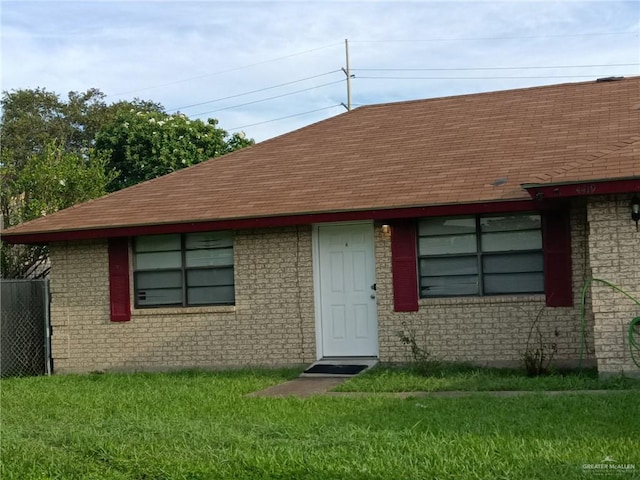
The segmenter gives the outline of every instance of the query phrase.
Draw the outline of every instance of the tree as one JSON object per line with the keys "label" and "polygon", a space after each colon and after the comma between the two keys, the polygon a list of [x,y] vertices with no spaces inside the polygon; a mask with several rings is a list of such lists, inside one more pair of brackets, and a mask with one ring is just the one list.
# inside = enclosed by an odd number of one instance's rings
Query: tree
{"label": "tree", "polygon": [[41,153],[50,141],[55,140],[66,150],[81,152],[89,147],[107,113],[108,108],[104,101],[104,95],[94,88],[84,93],[69,92],[68,101],[62,101],[57,94],[39,88],[34,90],[20,90],[9,92],[3,92],[1,129],[2,137],[2,165],[14,165],[18,172],[32,155]]}
{"label": "tree", "polygon": [[[106,191],[106,185],[116,174],[107,172],[105,167],[107,161],[91,150],[84,156],[64,148],[59,141],[51,141],[44,146],[43,151],[33,154],[16,174],[8,172],[6,165],[0,165],[1,178],[11,178],[11,182],[2,182],[2,216],[5,224],[13,225],[47,215],[81,202],[103,195]],[[3,278],[21,278],[27,276],[44,276],[48,271],[46,246],[3,245],[0,255]]]}
{"label": "tree", "polygon": [[[0,146],[0,227],[6,228],[56,211],[105,193],[105,186],[112,176],[105,168],[106,162],[95,155],[91,148],[97,129],[108,112],[103,93],[93,89],[83,93],[70,92],[67,101],[61,100],[57,94],[39,88],[34,90],[22,90],[3,92],[0,131],[2,142]],[[46,274],[47,252],[44,246],[3,245],[0,254],[1,276],[10,278]]]}
{"label": "tree", "polygon": [[[182,114],[168,115],[160,103],[138,99],[107,104],[103,93],[96,89],[90,89],[85,92],[70,92],[65,101],[56,94],[39,88],[3,92],[0,128],[0,227],[6,228],[131,185],[229,152],[254,143],[240,134],[229,135],[217,126],[217,120],[190,120]],[[1,252],[1,277],[20,277],[32,274],[46,261],[46,248],[3,245]]]}
{"label": "tree", "polygon": [[91,149],[86,157],[80,155],[76,152],[65,150],[58,142],[54,141],[47,144],[44,152],[33,156],[27,161],[19,177],[18,184],[19,189],[23,196],[22,212],[25,218],[31,219],[50,214],[78,203],[103,195],[108,182],[115,176],[115,172],[107,173],[106,164],[108,160]]}
{"label": "tree", "polygon": [[229,136],[227,132],[217,127],[217,121],[211,118],[206,122],[199,120],[191,120],[184,115],[130,108],[129,110],[120,109],[111,122],[103,127],[96,137],[96,149],[110,158],[109,167],[119,174],[108,187],[108,191],[115,191],[201,162],[244,147],[253,144],[252,140],[246,139],[242,133]]}

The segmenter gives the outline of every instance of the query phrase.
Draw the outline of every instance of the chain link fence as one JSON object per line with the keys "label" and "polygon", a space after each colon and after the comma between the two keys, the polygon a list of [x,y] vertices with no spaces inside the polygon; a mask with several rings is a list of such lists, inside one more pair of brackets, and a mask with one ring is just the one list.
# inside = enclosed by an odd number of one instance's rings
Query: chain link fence
{"label": "chain link fence", "polygon": [[3,280],[0,284],[0,377],[19,376],[30,376],[50,374],[49,297],[48,280]]}

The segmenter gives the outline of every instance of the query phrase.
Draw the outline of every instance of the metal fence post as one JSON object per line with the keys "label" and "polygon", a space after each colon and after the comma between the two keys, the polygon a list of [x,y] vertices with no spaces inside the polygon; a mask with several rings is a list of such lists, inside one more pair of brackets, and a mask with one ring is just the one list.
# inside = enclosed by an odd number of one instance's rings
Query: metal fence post
{"label": "metal fence post", "polygon": [[52,373],[51,337],[50,301],[50,284],[48,279],[45,279],[43,284],[44,290],[43,300],[44,304],[43,306],[44,312],[44,328],[45,334],[44,338],[45,362],[45,374],[49,377]]}

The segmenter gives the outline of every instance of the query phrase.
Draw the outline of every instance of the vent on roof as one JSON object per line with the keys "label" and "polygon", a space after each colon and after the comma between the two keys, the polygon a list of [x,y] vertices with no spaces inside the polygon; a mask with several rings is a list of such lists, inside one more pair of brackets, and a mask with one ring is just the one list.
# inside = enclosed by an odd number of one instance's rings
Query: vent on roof
{"label": "vent on roof", "polygon": [[503,177],[497,179],[493,182],[490,184],[495,187],[503,185],[507,183],[508,179]]}
{"label": "vent on roof", "polygon": [[598,78],[596,81],[597,82],[605,82],[618,81],[624,79],[624,77],[622,76],[617,76],[619,77],[613,76],[609,77]]}

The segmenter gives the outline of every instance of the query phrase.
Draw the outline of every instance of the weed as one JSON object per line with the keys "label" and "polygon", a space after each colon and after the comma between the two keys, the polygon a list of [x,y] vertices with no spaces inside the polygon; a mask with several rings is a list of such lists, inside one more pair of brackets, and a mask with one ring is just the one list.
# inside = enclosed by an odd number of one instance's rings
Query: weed
{"label": "weed", "polygon": [[[538,311],[531,324],[525,349],[521,356],[527,376],[538,376],[550,373],[553,359],[557,351],[557,344],[554,342],[545,342],[540,327],[540,320],[546,308],[542,307]],[[557,327],[555,331],[555,336],[560,336]]]}
{"label": "weed", "polygon": [[409,346],[411,358],[411,367],[416,371],[424,375],[432,375],[441,370],[443,363],[442,359],[434,355],[426,348],[419,345],[417,339],[417,332],[415,327],[403,321],[403,330],[398,333],[398,337],[403,344]]}

